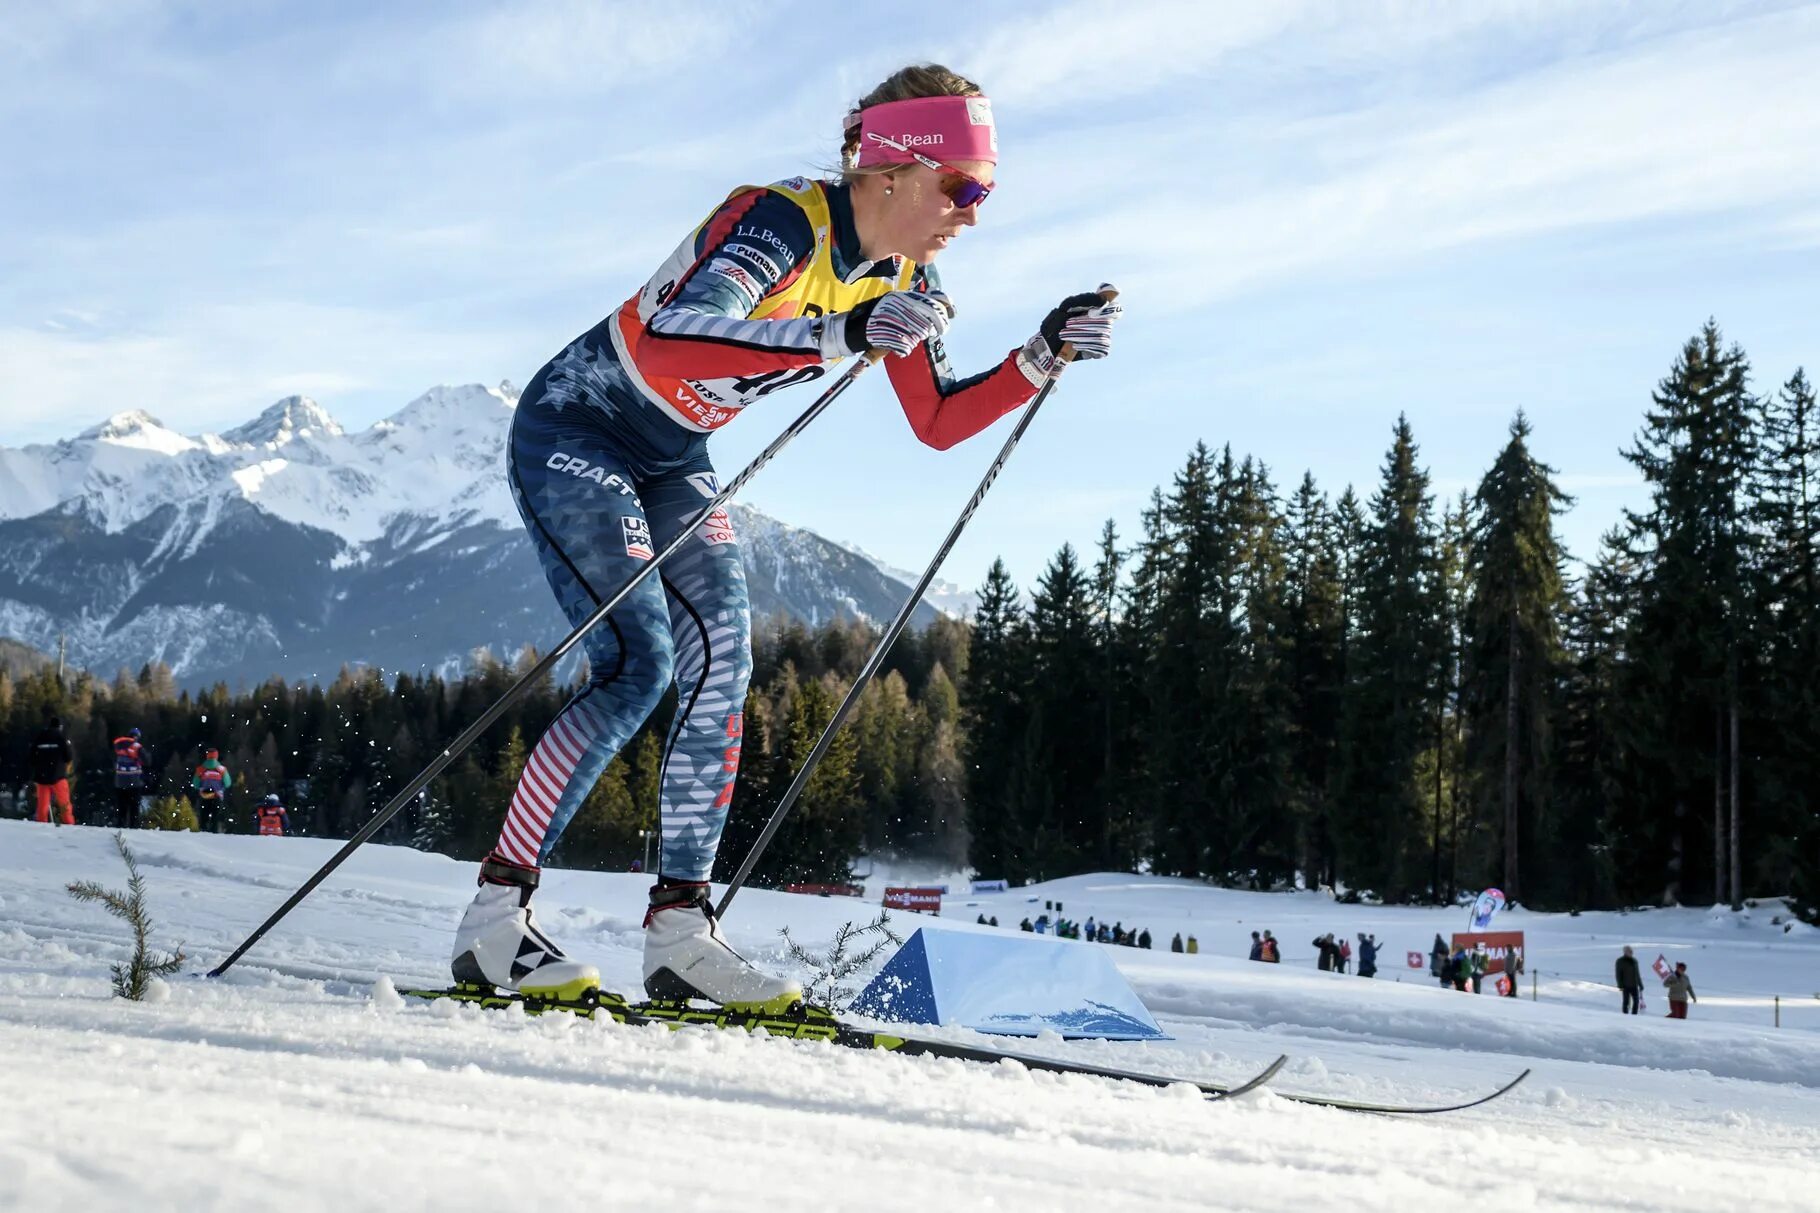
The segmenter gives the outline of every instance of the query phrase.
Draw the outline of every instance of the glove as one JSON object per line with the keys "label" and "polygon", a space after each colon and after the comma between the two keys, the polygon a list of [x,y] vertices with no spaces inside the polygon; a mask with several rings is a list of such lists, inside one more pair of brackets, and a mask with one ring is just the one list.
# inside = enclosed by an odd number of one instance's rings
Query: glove
{"label": "glove", "polygon": [[1050,312],[1035,335],[1028,341],[1018,355],[1017,364],[1034,386],[1041,386],[1055,370],[1064,342],[1072,347],[1074,357],[1081,360],[1102,358],[1110,354],[1112,326],[1122,312],[1120,304],[1104,297],[1105,292],[1117,292],[1109,285],[1102,285],[1100,292],[1071,295]]}
{"label": "glove", "polygon": [[942,336],[955,310],[951,302],[942,292],[895,291],[866,302],[839,317],[831,317],[822,334],[822,353],[830,358],[875,351],[899,356],[909,355],[920,343]]}

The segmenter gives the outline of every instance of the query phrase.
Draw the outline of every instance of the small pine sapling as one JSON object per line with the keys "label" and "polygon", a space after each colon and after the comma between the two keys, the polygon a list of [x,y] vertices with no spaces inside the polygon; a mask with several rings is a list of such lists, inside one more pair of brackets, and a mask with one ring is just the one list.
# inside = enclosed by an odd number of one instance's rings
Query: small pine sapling
{"label": "small pine sapling", "polygon": [[[804,991],[806,1001],[843,1012],[859,990],[841,983],[864,970],[889,946],[900,946],[904,941],[890,929],[890,912],[883,909],[877,919],[861,927],[850,921],[839,927],[827,951],[821,955],[809,951],[792,938],[787,927],[781,930],[789,958],[812,973]],[[878,936],[868,942],[866,936]]]}
{"label": "small pine sapling", "polygon": [[132,927],[134,944],[132,957],[128,963],[110,966],[115,995],[134,1001],[144,1000],[153,977],[162,977],[176,972],[186,959],[180,948],[169,957],[157,958],[147,950],[152,925],[145,902],[143,879],[122,833],[116,832],[113,839],[129,873],[128,891],[124,894],[106,889],[91,881],[72,882],[67,885],[69,894],[81,901],[102,903],[109,913],[127,922]]}

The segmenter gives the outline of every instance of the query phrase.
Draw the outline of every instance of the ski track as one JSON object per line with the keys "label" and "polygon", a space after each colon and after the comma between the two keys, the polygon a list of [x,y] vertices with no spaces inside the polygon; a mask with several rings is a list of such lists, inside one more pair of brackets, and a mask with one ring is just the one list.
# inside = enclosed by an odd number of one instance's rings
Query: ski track
{"label": "ski track", "polygon": [[[490,1210],[573,1200],[600,1208],[722,1209],[762,1191],[767,1202],[926,1211],[933,1202],[999,1209],[1412,1209],[1471,1192],[1509,1210],[1811,1210],[1820,1172],[1820,1035],[1717,1020],[1675,1024],[1606,1011],[1596,981],[1562,980],[1563,1000],[1584,984],[1585,1003],[1464,998],[1413,983],[1364,983],[1293,967],[1115,949],[1115,958],[1175,1040],[1149,1043],[1014,1041],[1019,1050],[1231,1084],[1288,1051],[1276,1090],[1423,1104],[1478,1096],[1533,1064],[1530,1080],[1495,1104],[1443,1117],[1399,1119],[1304,1107],[1265,1093],[1210,1103],[1187,1085],[1169,1089],[702,1030],[683,1031],[403,1000],[377,979],[444,985],[448,935],[471,890],[472,868],[406,850],[368,846],[222,979],[172,977],[161,1000],[134,1005],[109,997],[106,966],[125,957],[126,925],[62,894],[70,879],[125,885],[106,832],[0,821],[0,1074],[0,1210]],[[134,834],[160,949],[184,942],[193,974],[215,963],[339,845],[322,841]],[[551,872],[538,902],[546,930],[601,965],[608,986],[636,990],[642,877]],[[1070,884],[1067,899],[1128,898],[1151,930],[1191,905],[1206,948],[1246,925],[1231,906],[1289,923],[1309,902],[1104,875]],[[783,922],[812,947],[870,906],[749,891],[727,926],[737,946],[770,955]],[[1031,890],[1014,890],[992,909],[1014,923]],[[1311,910],[1337,926],[1368,909],[1328,904]],[[955,898],[952,929],[969,930],[976,910]],[[1741,937],[1739,956],[1776,945]],[[1711,968],[1728,954],[1714,944],[1700,954]],[[952,1028],[917,1033],[980,1040]],[[1547,937],[1534,915],[1531,951]]]}

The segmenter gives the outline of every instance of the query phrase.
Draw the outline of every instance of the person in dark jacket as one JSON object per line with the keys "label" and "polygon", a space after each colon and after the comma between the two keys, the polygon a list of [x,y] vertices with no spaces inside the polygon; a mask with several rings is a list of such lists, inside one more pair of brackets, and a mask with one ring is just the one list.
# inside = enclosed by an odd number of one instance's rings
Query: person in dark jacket
{"label": "person in dark jacket", "polygon": [[1251,936],[1251,944],[1248,959],[1252,961],[1261,961],[1263,957],[1263,946],[1259,931],[1252,931]]}
{"label": "person in dark jacket", "polygon": [[1430,954],[1430,973],[1444,986],[1452,984],[1448,971],[1450,960],[1450,949],[1441,934],[1437,933]]}
{"label": "person in dark jacket", "polygon": [[1333,943],[1332,935],[1323,935],[1311,941],[1318,953],[1317,966],[1319,971],[1325,972],[1334,971],[1338,957],[1338,950]]}
{"label": "person in dark jacket", "polygon": [[1375,976],[1379,946],[1374,935],[1361,933],[1358,937],[1358,975],[1363,978],[1371,978]]}
{"label": "person in dark jacket", "polygon": [[1622,1014],[1635,1014],[1639,1013],[1643,986],[1639,964],[1635,957],[1633,948],[1627,944],[1615,965],[1616,983],[1622,994]]}
{"label": "person in dark jacket", "polygon": [[1184,943],[1181,934],[1178,932],[1173,936],[1170,950],[1175,953],[1184,953]]}
{"label": "person in dark jacket", "polygon": [[138,828],[141,806],[146,790],[146,776],[151,763],[150,751],[142,743],[140,730],[136,727],[113,740],[116,810],[116,824],[118,828]]}
{"label": "person in dark jacket", "polygon": [[[30,753],[29,774],[35,786],[36,800],[35,821],[42,823],[54,822],[59,825],[74,825],[74,820],[67,777],[74,763],[74,750],[64,734],[60,717],[48,716],[44,727],[34,739]],[[59,815],[53,820],[52,811],[53,799]]]}
{"label": "person in dark jacket", "polygon": [[1667,1017],[1685,1020],[1687,1016],[1688,1003],[1697,1001],[1687,970],[1686,962],[1678,962],[1672,975],[1663,979],[1670,1008]]}
{"label": "person in dark jacket", "polygon": [[1151,949],[1153,940],[1150,933],[1146,927],[1140,931],[1137,937],[1137,947],[1144,949]]}

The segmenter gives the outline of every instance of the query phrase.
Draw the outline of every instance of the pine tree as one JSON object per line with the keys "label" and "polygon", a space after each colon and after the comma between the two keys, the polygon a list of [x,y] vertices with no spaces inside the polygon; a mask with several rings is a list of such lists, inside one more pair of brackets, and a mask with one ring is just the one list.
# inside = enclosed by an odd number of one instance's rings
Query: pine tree
{"label": "pine tree", "polygon": [[1336,769],[1344,688],[1344,651],[1347,631],[1337,530],[1331,509],[1309,473],[1305,475],[1287,510],[1287,562],[1284,610],[1289,683],[1293,709],[1289,732],[1293,748],[1289,802],[1299,831],[1298,852],[1300,866],[1315,884],[1332,884],[1334,860],[1330,792]]}
{"label": "pine tree", "polygon": [[970,670],[961,698],[966,720],[967,806],[973,866],[984,876],[1019,881],[1026,875],[1023,830],[1013,814],[1019,801],[1014,774],[1027,721],[1028,649],[1026,625],[1017,590],[1001,560],[995,560],[979,595],[970,650]]}
{"label": "pine tree", "polygon": [[[1820,920],[1820,796],[1813,790],[1820,785],[1820,551],[1820,426],[1814,389],[1800,369],[1762,403],[1760,456],[1751,480],[1751,521],[1760,538],[1754,579],[1755,679],[1761,703],[1752,726],[1758,831],[1749,878],[1764,888],[1794,889],[1796,907],[1811,921]],[[1733,847],[1733,896],[1740,896],[1745,867],[1741,844]]]}
{"label": "pine tree", "polygon": [[1355,889],[1373,889],[1386,898],[1401,899],[1421,885],[1417,872],[1428,865],[1417,844],[1422,814],[1417,782],[1417,761],[1428,740],[1440,649],[1435,598],[1438,577],[1434,522],[1426,472],[1417,466],[1417,448],[1407,419],[1399,418],[1379,489],[1373,497],[1358,576],[1359,636],[1351,662],[1343,791],[1336,814],[1342,878]]}
{"label": "pine tree", "polygon": [[[1628,703],[1623,735],[1632,773],[1613,817],[1624,845],[1637,854],[1637,884],[1659,883],[1664,901],[1681,901],[1698,888],[1724,899],[1727,794],[1735,789],[1740,756],[1727,734],[1739,709],[1740,665],[1747,624],[1746,571],[1750,560],[1740,498],[1753,453],[1747,359],[1737,346],[1726,349],[1717,326],[1710,322],[1685,345],[1674,367],[1658,387],[1643,429],[1625,455],[1642,472],[1652,494],[1648,511],[1626,513],[1630,551],[1639,566],[1641,593],[1627,648],[1626,679],[1619,696]],[[1701,846],[1694,830],[1700,804],[1712,803],[1710,850]]]}
{"label": "pine tree", "polygon": [[1471,598],[1465,613],[1462,705],[1467,725],[1469,785],[1483,819],[1501,822],[1501,887],[1509,899],[1527,898],[1529,886],[1521,862],[1525,842],[1542,838],[1541,816],[1552,802],[1552,748],[1558,708],[1557,693],[1564,654],[1558,625],[1565,608],[1561,549],[1552,522],[1571,503],[1552,481],[1553,470],[1535,459],[1527,445],[1531,427],[1520,411],[1510,427],[1510,440],[1479,485],[1466,569]]}
{"label": "pine tree", "polygon": [[1027,725],[1021,744],[1022,777],[1013,811],[1024,833],[1029,861],[1040,879],[1099,865],[1108,853],[1110,825],[1100,792],[1102,719],[1095,706],[1100,661],[1095,650],[1094,591],[1071,546],[1065,544],[1046,568],[1033,593],[1029,627],[1030,661]]}

